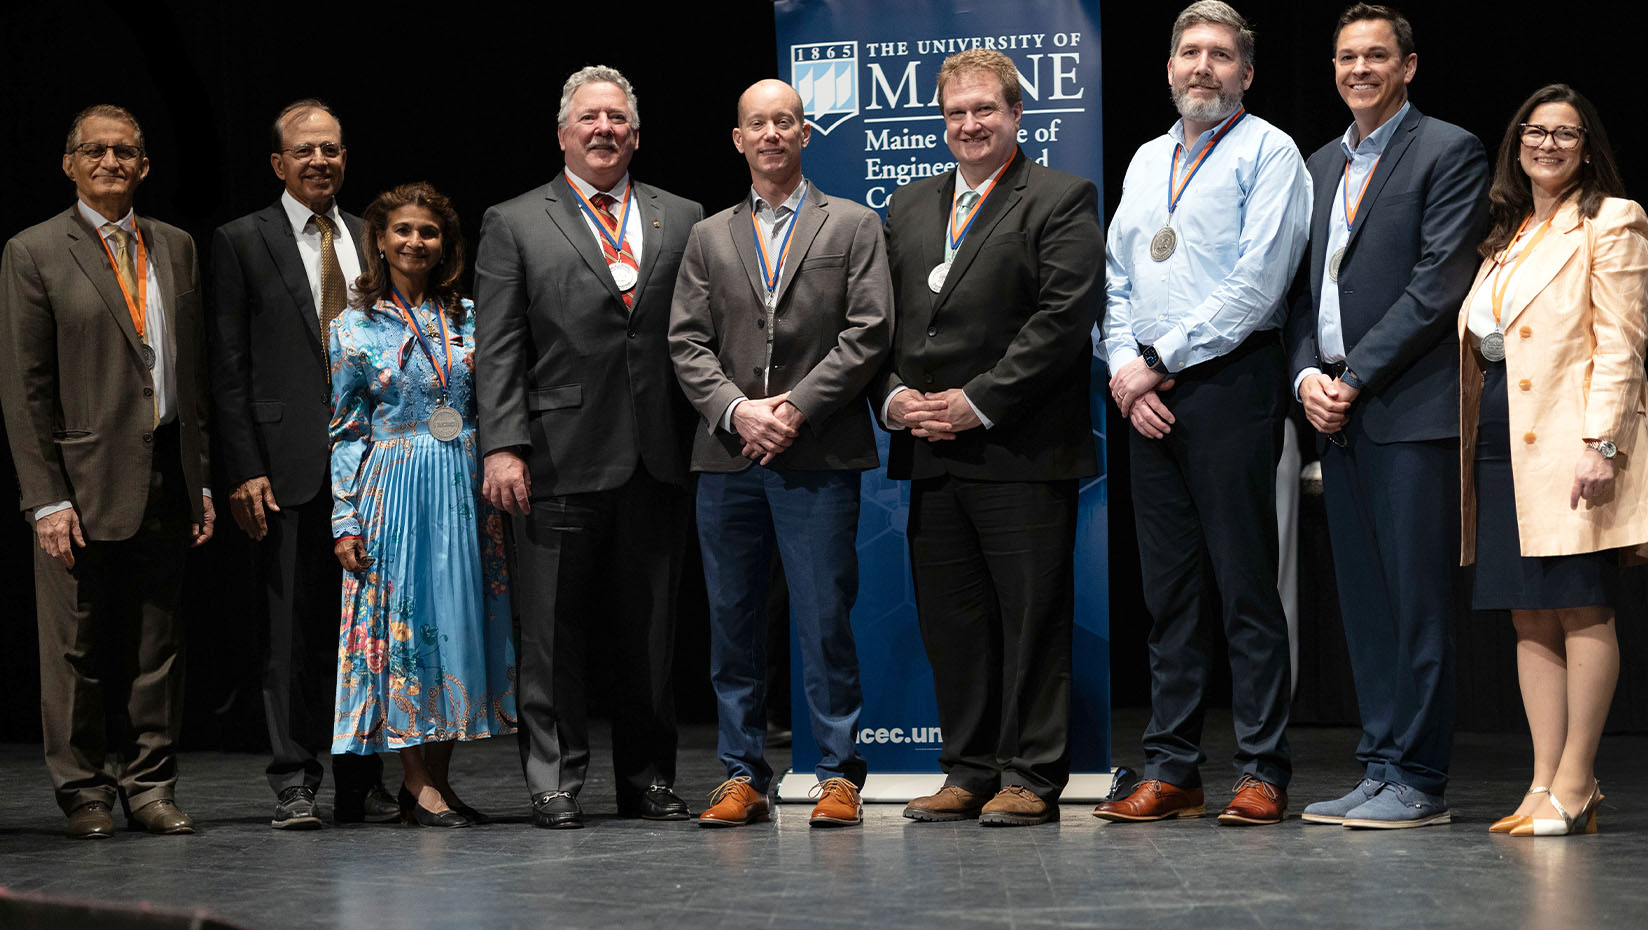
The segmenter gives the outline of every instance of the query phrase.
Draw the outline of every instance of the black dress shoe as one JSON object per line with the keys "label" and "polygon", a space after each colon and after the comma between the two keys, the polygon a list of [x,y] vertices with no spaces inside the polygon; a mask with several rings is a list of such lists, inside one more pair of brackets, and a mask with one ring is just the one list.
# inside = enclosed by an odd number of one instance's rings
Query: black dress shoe
{"label": "black dress shoe", "polygon": [[69,813],[65,834],[71,838],[108,838],[113,836],[115,832],[110,805],[100,801],[92,801],[81,805]]}
{"label": "black dress shoe", "polygon": [[566,792],[546,792],[533,799],[533,822],[535,826],[548,829],[574,829],[583,827],[582,812],[576,798]]}
{"label": "black dress shoe", "polygon": [[314,790],[306,786],[290,786],[279,793],[271,825],[274,829],[300,830],[320,829],[323,825],[316,808]]}
{"label": "black dress shoe", "polygon": [[401,819],[408,812],[379,784],[364,790],[338,790],[334,799],[333,817],[334,823],[391,823]]}
{"label": "black dress shoe", "polygon": [[687,804],[666,785],[653,785],[636,801],[619,804],[619,812],[621,816],[656,821],[673,821],[690,819],[690,814]]}
{"label": "black dress shoe", "polygon": [[456,811],[467,819],[472,825],[484,825],[490,823],[491,819],[488,815],[465,804],[461,804],[450,807]]}

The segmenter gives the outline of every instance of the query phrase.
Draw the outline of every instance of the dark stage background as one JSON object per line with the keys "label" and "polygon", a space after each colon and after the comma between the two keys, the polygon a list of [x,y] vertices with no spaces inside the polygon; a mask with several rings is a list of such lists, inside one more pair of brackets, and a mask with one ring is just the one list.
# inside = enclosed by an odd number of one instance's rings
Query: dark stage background
{"label": "dark stage background", "polygon": [[[153,169],[138,198],[138,210],[184,227],[204,248],[215,226],[268,204],[280,191],[267,157],[267,126],[280,105],[304,95],[325,97],[343,117],[351,157],[341,204],[357,213],[380,189],[425,178],[456,199],[472,249],[484,208],[544,182],[561,166],[554,131],[560,84],[569,72],[592,61],[617,66],[636,84],[643,128],[635,175],[717,210],[747,190],[747,169],[729,143],[735,97],[750,82],[771,75],[775,41],[769,2],[740,2],[665,5],[660,12],[594,10],[618,28],[602,30],[571,6],[467,4],[291,7],[214,3],[19,5],[0,14],[7,143],[0,150],[0,236],[6,237],[69,206],[74,192],[58,168],[65,131],[74,112],[93,101],[123,103],[144,123]],[[1492,153],[1517,102],[1541,83],[1567,80],[1597,101],[1637,198],[1648,196],[1648,153],[1625,66],[1605,45],[1607,35],[1641,35],[1648,16],[1617,4],[1602,15],[1518,17],[1507,6],[1435,5],[1410,9],[1421,63],[1411,91],[1416,107],[1478,133]],[[250,544],[223,514],[215,541],[191,555],[185,613],[190,639],[185,742],[257,750],[263,739],[252,631],[255,616]],[[1256,80],[1246,99],[1250,110],[1292,133],[1305,155],[1342,132],[1350,119],[1333,86],[1329,42],[1339,4],[1252,0],[1238,5],[1259,31]],[[1134,148],[1175,120],[1165,88],[1166,44],[1178,3],[1103,4],[1106,217],[1119,200],[1121,179]],[[1306,499],[1300,543],[1304,654],[1295,721],[1344,724],[1356,718],[1318,504]],[[20,519],[0,519],[0,589],[6,592],[0,669],[0,741],[39,738],[30,530]],[[1110,435],[1112,692],[1117,705],[1148,704],[1147,619],[1140,598],[1124,431]],[[1523,727],[1507,618],[1460,613],[1460,726],[1514,731]],[[683,593],[677,671],[682,718],[712,720],[702,582],[693,563]],[[1619,623],[1625,658],[1612,728],[1648,729],[1643,578],[1630,576]],[[15,485],[9,456],[0,456],[0,485]]]}

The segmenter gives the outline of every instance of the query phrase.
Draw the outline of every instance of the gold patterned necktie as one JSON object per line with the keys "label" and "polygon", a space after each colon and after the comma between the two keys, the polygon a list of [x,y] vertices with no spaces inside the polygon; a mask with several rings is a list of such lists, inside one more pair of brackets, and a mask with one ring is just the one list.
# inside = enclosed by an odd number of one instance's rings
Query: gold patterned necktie
{"label": "gold patterned necktie", "polygon": [[[114,223],[108,223],[103,226],[103,231],[107,233],[112,244],[117,272],[128,294],[138,294],[135,260],[130,247],[130,235],[125,229]],[[152,395],[152,425],[158,426],[159,421],[158,408],[158,395]],[[139,332],[139,339],[147,345],[147,333]]]}
{"label": "gold patterned necktie", "polygon": [[311,220],[321,233],[320,266],[321,300],[319,309],[321,338],[324,344],[329,338],[328,332],[331,321],[342,313],[346,305],[346,284],[335,248],[335,227],[327,217],[315,213]]}

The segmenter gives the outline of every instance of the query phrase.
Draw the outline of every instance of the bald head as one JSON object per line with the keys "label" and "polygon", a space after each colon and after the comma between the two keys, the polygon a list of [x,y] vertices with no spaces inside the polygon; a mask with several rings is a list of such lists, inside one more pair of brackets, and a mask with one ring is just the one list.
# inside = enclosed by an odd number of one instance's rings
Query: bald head
{"label": "bald head", "polygon": [[765,79],[755,83],[745,90],[738,100],[737,113],[739,126],[743,124],[747,114],[751,108],[758,107],[775,110],[788,110],[798,123],[804,121],[803,104],[799,94],[788,84],[778,79]]}
{"label": "bald head", "polygon": [[741,96],[738,103],[738,122],[732,133],[735,148],[745,156],[751,170],[753,186],[771,204],[780,203],[801,181],[801,151],[810,139],[810,126],[805,120],[802,101],[794,89],[782,81],[770,79],[752,84]]}

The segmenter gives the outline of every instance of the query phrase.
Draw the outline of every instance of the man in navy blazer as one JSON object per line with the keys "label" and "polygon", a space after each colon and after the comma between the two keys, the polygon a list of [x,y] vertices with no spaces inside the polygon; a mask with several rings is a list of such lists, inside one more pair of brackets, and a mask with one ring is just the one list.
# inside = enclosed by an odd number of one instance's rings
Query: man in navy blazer
{"label": "man in navy blazer", "polygon": [[1456,314],[1471,283],[1486,216],[1487,162],[1480,140],[1458,127],[1422,115],[1406,99],[1417,65],[1410,26],[1400,12],[1359,3],[1341,14],[1335,38],[1336,85],[1356,119],[1344,136],[1319,149],[1306,163],[1316,187],[1308,267],[1300,272],[1288,327],[1294,388],[1318,437],[1337,582],[1364,732],[1356,753],[1366,775],[1348,795],[1306,806],[1303,820],[1357,827],[1400,828],[1448,822],[1446,788],[1454,714],[1453,585],[1458,526]]}
{"label": "man in navy blazer", "polygon": [[[324,103],[311,97],[285,106],[271,125],[271,166],[285,188],[273,204],[219,227],[212,238],[210,335],[217,457],[232,489],[229,509],[239,527],[256,543],[259,571],[266,593],[267,619],[260,645],[263,697],[272,757],[265,772],[278,801],[270,825],[281,830],[321,827],[314,799],[324,771],[318,758],[329,751],[335,707],[340,568],[332,552],[328,425],[331,418],[325,312],[340,313],[360,266],[356,245],[362,222],[336,205],[347,159],[340,122]],[[400,809],[379,785],[382,765],[377,756],[333,756],[336,797],[332,815],[340,822],[394,821]]]}

